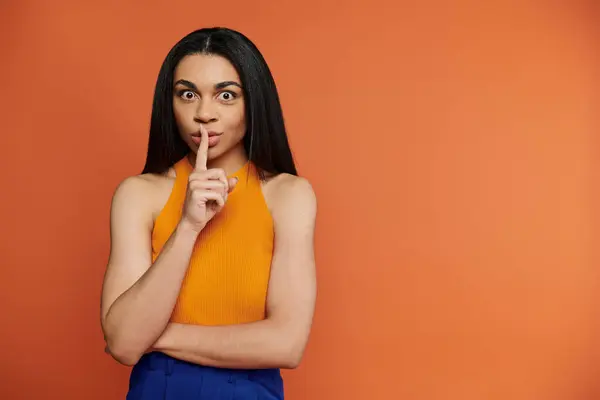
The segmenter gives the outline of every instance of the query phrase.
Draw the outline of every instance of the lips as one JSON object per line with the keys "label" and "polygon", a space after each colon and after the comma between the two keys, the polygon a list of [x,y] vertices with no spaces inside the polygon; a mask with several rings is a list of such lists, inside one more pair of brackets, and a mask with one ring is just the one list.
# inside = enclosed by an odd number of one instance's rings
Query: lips
{"label": "lips", "polygon": [[[209,147],[212,147],[216,145],[220,141],[220,137],[223,133],[213,131],[209,131],[208,134],[208,143]],[[190,135],[193,142],[198,146],[201,140],[201,134],[200,132],[196,132]]]}
{"label": "lips", "polygon": [[[220,136],[222,134],[221,132],[209,131],[208,134],[209,137],[216,136]],[[201,133],[198,131],[199,132],[192,133],[191,136],[194,137],[201,137]]]}

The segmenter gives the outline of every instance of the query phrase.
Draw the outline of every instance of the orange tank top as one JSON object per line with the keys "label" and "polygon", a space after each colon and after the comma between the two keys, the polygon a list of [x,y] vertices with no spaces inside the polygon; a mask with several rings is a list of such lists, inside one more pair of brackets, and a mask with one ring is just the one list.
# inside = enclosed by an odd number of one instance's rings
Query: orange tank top
{"label": "orange tank top", "polygon": [[[206,325],[240,324],[264,319],[268,284],[272,257],[274,235],[272,218],[262,192],[261,182],[255,166],[250,162],[231,176],[239,178],[235,188],[230,194],[223,209],[211,220],[200,234],[195,245],[176,305],[171,317],[171,322]],[[186,193],[188,176],[194,170],[188,159],[185,157],[174,165],[176,176],[170,197],[155,221],[152,234],[152,256],[154,261],[179,222]]]}

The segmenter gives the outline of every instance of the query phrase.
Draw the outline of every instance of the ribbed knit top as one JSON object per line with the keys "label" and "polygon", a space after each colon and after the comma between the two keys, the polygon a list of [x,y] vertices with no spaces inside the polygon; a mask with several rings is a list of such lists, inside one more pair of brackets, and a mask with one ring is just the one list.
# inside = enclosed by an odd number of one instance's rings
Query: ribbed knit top
{"label": "ribbed knit top", "polygon": [[[274,239],[272,218],[262,193],[261,183],[255,166],[250,162],[229,177],[238,177],[238,183],[230,194],[224,207],[207,225],[198,237],[178,299],[171,318],[171,322],[206,325],[240,324],[264,319]],[[176,176],[172,191],[167,202],[155,221],[152,236],[153,261],[155,260],[180,220],[187,187],[188,177],[194,168],[185,157],[174,165]]]}

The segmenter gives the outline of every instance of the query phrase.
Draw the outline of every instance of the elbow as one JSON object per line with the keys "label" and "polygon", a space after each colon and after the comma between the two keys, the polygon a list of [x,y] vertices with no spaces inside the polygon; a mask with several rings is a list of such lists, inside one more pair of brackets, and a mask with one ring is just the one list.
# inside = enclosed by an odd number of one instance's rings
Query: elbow
{"label": "elbow", "polygon": [[125,366],[132,367],[136,365],[141,357],[139,355],[132,353],[124,352],[120,352],[122,353],[113,354],[113,357],[116,361]]}
{"label": "elbow", "polygon": [[302,354],[291,353],[282,359],[281,365],[280,367],[284,369],[290,369],[290,370],[298,368],[301,362],[302,358]]}
{"label": "elbow", "polygon": [[304,351],[304,345],[299,345],[291,344],[283,353],[280,360],[280,368],[287,369],[295,369],[299,367],[301,363],[303,357]]}
{"label": "elbow", "polygon": [[308,341],[309,337],[309,332],[305,329],[300,329],[299,328],[291,329],[281,329],[278,343],[280,344],[278,354],[277,367],[284,369],[291,369],[289,370],[297,369],[301,364]]}
{"label": "elbow", "polygon": [[117,362],[125,366],[132,366],[136,365],[146,350],[145,344],[141,341],[139,335],[131,335],[124,332],[113,325],[104,325],[104,338],[106,343],[106,347],[105,351]]}
{"label": "elbow", "polygon": [[143,354],[133,346],[122,342],[117,340],[111,340],[107,338],[107,351],[116,361],[125,366],[133,366],[137,364],[142,355]]}
{"label": "elbow", "polygon": [[289,357],[288,359],[284,360],[284,361],[281,366],[281,368],[291,370],[298,368],[300,364],[301,358],[297,357]]}

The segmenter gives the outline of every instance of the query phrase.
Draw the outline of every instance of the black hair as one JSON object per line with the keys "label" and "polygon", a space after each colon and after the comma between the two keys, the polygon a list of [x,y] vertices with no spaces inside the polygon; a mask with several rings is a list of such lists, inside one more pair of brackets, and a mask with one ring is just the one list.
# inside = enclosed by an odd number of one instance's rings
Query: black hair
{"label": "black hair", "polygon": [[286,173],[297,175],[295,164],[288,140],[280,100],[272,74],[260,51],[248,38],[239,32],[228,28],[216,27],[196,30],[186,35],[169,51],[159,71],[153,99],[147,156],[142,173],[164,173],[191,150],[180,136],[173,111],[173,78],[175,69],[183,57],[193,54],[212,54],[224,57],[233,65],[240,77],[245,101],[246,132],[243,141],[245,149],[250,161],[255,165],[263,178],[265,172],[272,174]]}

